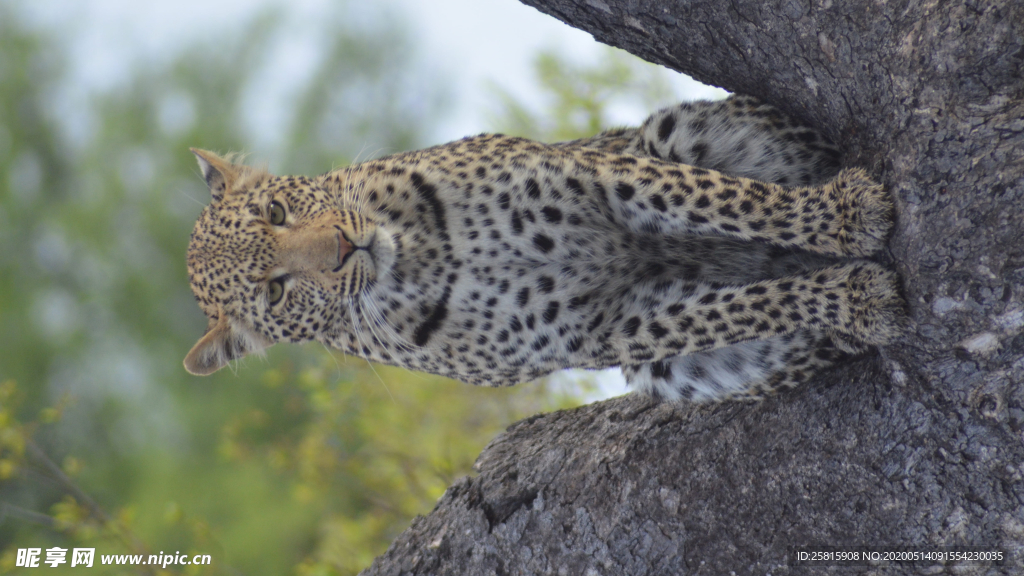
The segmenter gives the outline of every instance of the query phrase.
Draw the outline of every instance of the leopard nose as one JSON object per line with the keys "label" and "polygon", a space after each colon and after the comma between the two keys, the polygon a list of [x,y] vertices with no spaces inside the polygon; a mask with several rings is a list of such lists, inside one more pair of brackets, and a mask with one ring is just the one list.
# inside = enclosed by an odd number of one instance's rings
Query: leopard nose
{"label": "leopard nose", "polygon": [[352,252],[352,245],[340,232],[332,227],[293,230],[279,237],[280,262],[283,267],[294,272],[304,271],[311,272],[326,272],[339,270],[347,256]]}

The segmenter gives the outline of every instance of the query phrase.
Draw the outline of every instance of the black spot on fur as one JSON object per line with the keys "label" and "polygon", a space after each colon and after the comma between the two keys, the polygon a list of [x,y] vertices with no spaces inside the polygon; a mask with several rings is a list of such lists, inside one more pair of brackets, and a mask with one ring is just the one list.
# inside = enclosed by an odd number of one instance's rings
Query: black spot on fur
{"label": "black spot on fur", "polygon": [[663,142],[667,141],[675,127],[676,123],[676,118],[671,114],[667,114],[659,124],[658,131],[658,138]]}
{"label": "black spot on fur", "polygon": [[691,153],[693,157],[693,164],[702,164],[707,154],[709,148],[706,143],[696,143],[691,148]]}
{"label": "black spot on fur", "polygon": [[653,321],[648,327],[648,331],[654,338],[658,339],[662,338],[670,332],[658,323]]}
{"label": "black spot on fur", "polygon": [[640,326],[641,322],[640,318],[634,316],[627,320],[623,327],[623,331],[627,337],[634,337],[637,333]]}
{"label": "black spot on fur", "polygon": [[527,180],[526,185],[526,192],[528,197],[535,199],[540,197],[540,189],[536,181],[532,178]]}
{"label": "black spot on fur", "polygon": [[554,279],[548,276],[541,276],[538,280],[538,290],[542,293],[550,293],[553,291],[555,283]]}
{"label": "black spot on fur", "polygon": [[445,214],[445,209],[443,203],[437,198],[436,191],[436,187],[426,182],[419,173],[414,172],[409,176],[412,182],[421,199],[426,203],[433,213],[435,225],[440,233],[445,236],[447,228]]}
{"label": "black spot on fur", "polygon": [[524,228],[523,223],[518,210],[513,210],[511,218],[511,222],[512,230],[514,235],[518,235],[522,233]]}
{"label": "black spot on fur", "polygon": [[627,201],[633,197],[635,193],[634,187],[624,182],[619,182],[616,186],[615,191],[619,198],[624,201]]}
{"label": "black spot on fur", "polygon": [[562,212],[557,208],[552,206],[548,206],[541,209],[541,213],[546,222],[553,223],[557,223],[561,221],[562,217]]}
{"label": "black spot on fur", "polygon": [[554,241],[550,237],[537,233],[533,238],[533,243],[536,248],[542,252],[547,253],[551,251],[554,247]]}
{"label": "black spot on fur", "polygon": [[414,342],[417,346],[424,346],[428,341],[432,334],[440,328],[446,318],[448,313],[447,304],[451,294],[451,285],[445,287],[444,291],[441,298],[435,306],[429,317],[415,329],[413,336]]}
{"label": "black spot on fur", "polygon": [[524,287],[518,292],[516,300],[518,305],[523,308],[529,302],[530,290],[528,287]]}
{"label": "black spot on fur", "polygon": [[548,305],[543,314],[542,313],[542,318],[545,324],[550,324],[557,318],[560,305],[555,301],[551,301]]}
{"label": "black spot on fur", "polygon": [[535,351],[539,351],[548,345],[550,339],[545,335],[541,335],[531,344],[531,348]]}
{"label": "black spot on fur", "polygon": [[651,374],[653,378],[666,380],[671,377],[671,367],[667,362],[658,361],[650,364],[651,370]]}
{"label": "black spot on fur", "polygon": [[584,340],[582,336],[576,336],[570,339],[566,347],[566,350],[571,353],[575,353],[582,347]]}

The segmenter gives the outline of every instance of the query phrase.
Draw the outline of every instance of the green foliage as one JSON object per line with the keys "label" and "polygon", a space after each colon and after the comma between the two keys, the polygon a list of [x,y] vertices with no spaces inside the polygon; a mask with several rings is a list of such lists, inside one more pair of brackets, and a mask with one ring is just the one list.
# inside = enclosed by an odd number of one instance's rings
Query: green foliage
{"label": "green foliage", "polygon": [[668,70],[645,62],[619,49],[605,46],[601,48],[602,61],[595,65],[573,64],[550,50],[539,53],[534,64],[538,82],[545,92],[546,99],[545,108],[540,111],[532,110],[505,90],[495,87],[494,91],[503,104],[496,121],[500,131],[548,142],[564,141],[590,136],[611,127],[610,114],[615,106],[636,106],[645,115],[676,100],[668,81]]}
{"label": "green foliage", "polygon": [[[330,354],[317,345],[274,347],[265,361],[254,357],[204,380],[186,375],[180,361],[206,325],[189,291],[183,258],[193,221],[208,198],[188,146],[225,151],[244,149],[253,139],[251,106],[281,74],[271,66],[278,46],[288,40],[286,15],[274,11],[164,59],[164,63],[140,62],[126,83],[83,99],[71,99],[66,48],[59,34],[27,28],[12,3],[0,3],[0,573],[13,573],[17,548],[96,547],[94,574],[353,574],[368,564],[418,514],[426,514],[454,479],[470,473],[474,457],[509,423],[535,413],[578,404],[580,397],[542,382],[506,389],[485,389]],[[320,39],[318,63],[287,89],[282,124],[263,145],[276,173],[318,173],[345,162],[420,146],[440,111],[444,90],[409,64],[411,48],[390,18],[353,18],[342,3],[329,17],[302,30]],[[610,51],[606,63],[594,68],[574,67],[547,53],[538,60],[538,73],[551,99],[551,110],[535,114],[505,95],[502,129],[550,139],[576,138],[606,128],[609,107],[640,87],[645,107],[668,90],[658,74]],[[100,566],[101,554],[212,554],[213,565],[168,568]],[[67,564],[46,573],[76,573]]]}

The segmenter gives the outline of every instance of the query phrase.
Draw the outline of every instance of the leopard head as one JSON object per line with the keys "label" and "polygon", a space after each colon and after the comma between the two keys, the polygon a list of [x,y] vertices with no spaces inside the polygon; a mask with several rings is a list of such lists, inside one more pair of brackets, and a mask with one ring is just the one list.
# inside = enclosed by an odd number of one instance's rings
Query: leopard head
{"label": "leopard head", "polygon": [[359,295],[392,267],[395,250],[389,234],[356,211],[341,208],[335,195],[329,191],[324,178],[276,177],[265,170],[242,165],[208,151],[193,149],[211,194],[211,200],[200,215],[192,233],[187,254],[187,262],[191,288],[208,319],[207,330],[184,359],[185,368],[194,375],[209,375],[233,360],[261,351],[279,341],[299,342],[311,340],[324,331],[337,330],[345,318],[345,301]]}

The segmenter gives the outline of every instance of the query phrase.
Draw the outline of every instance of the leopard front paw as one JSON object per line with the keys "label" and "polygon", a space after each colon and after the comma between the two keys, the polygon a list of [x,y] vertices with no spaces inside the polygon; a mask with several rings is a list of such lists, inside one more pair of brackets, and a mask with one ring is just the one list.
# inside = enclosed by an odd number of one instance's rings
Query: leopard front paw
{"label": "leopard front paw", "polygon": [[893,341],[903,332],[906,322],[906,303],[900,294],[897,275],[892,271],[872,262],[857,262],[843,267],[842,271],[846,276],[841,283],[845,289],[851,310],[849,322],[840,329],[847,337],[851,337],[857,342],[872,346],[886,345]]}
{"label": "leopard front paw", "polygon": [[836,241],[842,254],[851,257],[866,257],[882,249],[893,225],[893,204],[890,197],[881,186],[872,180],[864,170],[857,168],[843,170],[825,187],[828,197],[835,200],[838,216],[832,236]]}

